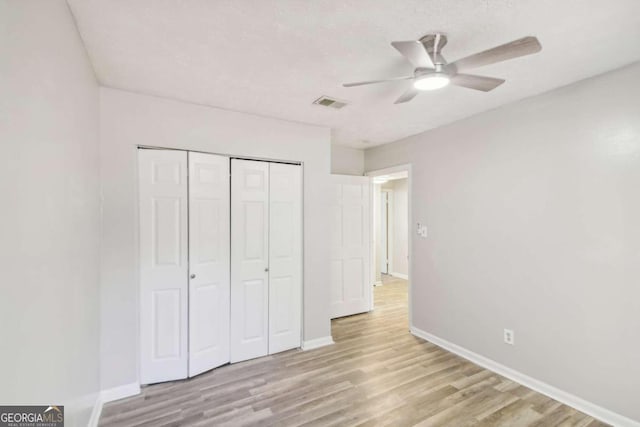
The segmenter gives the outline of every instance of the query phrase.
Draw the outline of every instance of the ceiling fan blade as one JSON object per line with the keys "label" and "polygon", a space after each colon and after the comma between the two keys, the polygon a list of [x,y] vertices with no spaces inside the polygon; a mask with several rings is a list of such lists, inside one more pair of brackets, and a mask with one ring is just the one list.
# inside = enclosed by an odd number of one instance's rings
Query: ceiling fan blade
{"label": "ceiling fan blade", "polygon": [[417,89],[416,90],[412,84],[411,87],[404,92],[394,103],[395,104],[404,103],[409,101],[413,99],[419,92]]}
{"label": "ceiling fan blade", "polygon": [[535,53],[540,51],[542,47],[537,38],[532,36],[528,36],[487,50],[458,60],[451,64],[450,67],[454,67],[458,71],[463,71],[474,68],[480,67],[499,62]]}
{"label": "ceiling fan blade", "polygon": [[435,66],[432,60],[421,42],[417,41],[395,41],[390,44],[396,49],[416,68],[434,68]]}
{"label": "ceiling fan blade", "polygon": [[490,91],[494,89],[500,85],[505,82],[505,80],[496,78],[481,76],[465,74],[457,74],[450,79],[451,84],[463,87],[477,90],[486,92]]}
{"label": "ceiling fan blade", "polygon": [[404,77],[399,77],[387,79],[368,81],[357,82],[351,83],[347,83],[343,84],[343,87],[351,87],[372,84],[381,83],[385,82],[396,81],[412,79],[415,77],[413,76],[402,76]]}

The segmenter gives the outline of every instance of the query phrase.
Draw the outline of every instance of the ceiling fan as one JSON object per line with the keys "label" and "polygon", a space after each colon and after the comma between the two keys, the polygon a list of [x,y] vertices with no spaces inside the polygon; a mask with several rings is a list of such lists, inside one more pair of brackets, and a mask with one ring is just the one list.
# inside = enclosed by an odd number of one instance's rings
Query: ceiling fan
{"label": "ceiling fan", "polygon": [[542,48],[537,38],[532,36],[522,38],[466,57],[449,64],[441,54],[442,48],[447,44],[447,38],[443,33],[427,34],[418,41],[395,41],[390,44],[396,49],[415,67],[413,75],[379,80],[350,83],[343,84],[344,88],[392,81],[413,80],[413,85],[396,100],[396,104],[410,101],[421,91],[438,89],[446,86],[450,83],[458,86],[487,92],[504,83],[504,79],[460,73],[467,70],[539,52]]}

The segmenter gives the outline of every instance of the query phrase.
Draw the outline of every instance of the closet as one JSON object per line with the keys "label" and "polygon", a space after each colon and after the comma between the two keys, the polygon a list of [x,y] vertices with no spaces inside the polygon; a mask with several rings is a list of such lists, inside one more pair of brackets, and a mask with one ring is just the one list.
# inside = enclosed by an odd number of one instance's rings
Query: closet
{"label": "closet", "polygon": [[299,347],[301,340],[302,269],[302,177],[300,165],[232,158],[212,154],[160,149],[139,149],[139,215],[141,384],[147,384],[190,377],[230,362],[236,362]]}

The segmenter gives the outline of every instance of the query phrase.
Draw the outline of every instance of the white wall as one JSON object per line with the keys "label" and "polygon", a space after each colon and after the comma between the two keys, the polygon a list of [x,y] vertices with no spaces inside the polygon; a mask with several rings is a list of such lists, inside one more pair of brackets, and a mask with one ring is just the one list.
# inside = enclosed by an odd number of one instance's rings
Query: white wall
{"label": "white wall", "polygon": [[304,162],[304,340],[330,336],[329,303],[329,283],[328,180],[330,165],[330,134],[329,129],[272,119],[103,88],[101,94],[101,178],[103,185],[103,231],[101,292],[102,304],[102,388],[109,388],[137,381],[138,347],[137,335],[138,309],[137,223],[137,145],[146,145],[197,150],[217,153],[299,161]]}
{"label": "white wall", "polygon": [[[401,179],[393,179],[377,186],[379,193],[384,189],[390,191],[391,207],[387,220],[389,224],[389,273],[400,277],[409,275],[409,261],[407,257],[409,253],[408,227],[409,215],[408,181],[405,177]],[[379,277],[382,262],[381,255],[383,251],[381,241],[377,241],[376,258],[378,262],[376,269],[376,277]],[[382,208],[382,196],[378,194],[377,206],[375,209],[379,213]],[[378,221],[379,234],[382,230],[382,224]]]}
{"label": "white wall", "polygon": [[[366,150],[366,169],[373,170],[404,163],[413,163],[412,204],[414,222],[424,222],[429,228],[428,239],[413,237],[413,317],[417,327],[582,398],[636,420],[640,420],[640,363],[640,284],[640,63],[619,70],[485,113],[389,145]],[[515,329],[515,347],[502,343],[503,328]]]}
{"label": "white wall", "polygon": [[98,301],[99,227],[98,87],[67,6],[63,0],[42,1],[0,1],[0,179],[1,210],[0,233],[0,342],[0,404],[65,404],[66,425],[86,425],[99,388],[99,305]]}
{"label": "white wall", "polygon": [[392,254],[392,274],[408,276],[408,183],[407,178],[389,181],[393,192],[393,216],[392,231],[393,241],[390,243],[393,245]]}
{"label": "white wall", "polygon": [[[381,193],[383,189],[390,191],[391,206],[388,214],[389,238],[389,257],[390,261],[388,273],[399,277],[408,276],[408,180],[404,178],[390,180],[381,185],[377,185],[377,204],[373,211],[381,216],[382,202]],[[376,258],[378,262],[376,269],[376,277],[379,278],[382,265],[382,258],[383,248],[381,243],[381,239],[376,240]],[[382,225],[378,219],[378,233],[376,237],[382,232]]]}
{"label": "white wall", "polygon": [[364,152],[365,151],[348,147],[333,145],[331,147],[331,174],[356,175],[363,176],[364,170]]}

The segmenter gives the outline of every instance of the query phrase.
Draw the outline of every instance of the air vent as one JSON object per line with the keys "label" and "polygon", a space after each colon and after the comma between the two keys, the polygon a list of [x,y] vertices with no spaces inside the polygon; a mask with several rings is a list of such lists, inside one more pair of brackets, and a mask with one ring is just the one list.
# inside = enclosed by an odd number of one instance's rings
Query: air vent
{"label": "air vent", "polygon": [[322,96],[314,101],[313,104],[336,109],[340,109],[347,105],[348,104],[346,101],[342,101],[332,98],[326,96]]}

